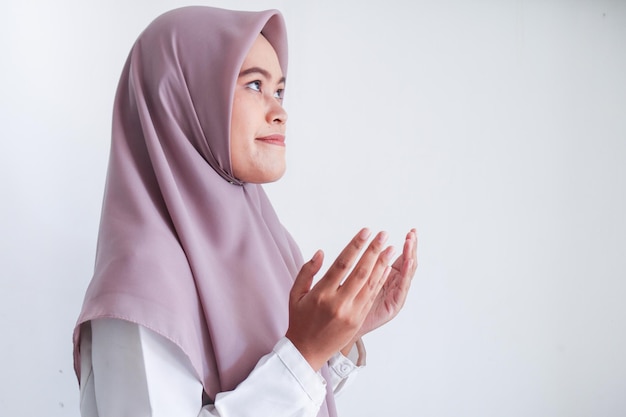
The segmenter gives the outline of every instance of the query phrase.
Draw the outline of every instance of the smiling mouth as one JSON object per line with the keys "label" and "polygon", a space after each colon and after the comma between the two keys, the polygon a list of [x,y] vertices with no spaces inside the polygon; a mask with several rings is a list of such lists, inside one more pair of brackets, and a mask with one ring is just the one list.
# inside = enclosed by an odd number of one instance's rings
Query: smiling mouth
{"label": "smiling mouth", "polygon": [[280,146],[285,146],[285,136],[280,134],[274,134],[272,135],[268,135],[270,136],[256,138],[256,140],[260,141],[264,143]]}

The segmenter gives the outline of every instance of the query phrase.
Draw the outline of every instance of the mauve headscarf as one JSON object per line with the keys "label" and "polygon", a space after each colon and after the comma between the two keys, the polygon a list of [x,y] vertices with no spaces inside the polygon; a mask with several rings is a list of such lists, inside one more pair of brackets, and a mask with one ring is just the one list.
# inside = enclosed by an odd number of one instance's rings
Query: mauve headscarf
{"label": "mauve headscarf", "polygon": [[[112,142],[97,249],[95,270],[74,335],[75,369],[80,374],[80,325],[86,321],[106,317],[127,320],[149,328],[178,345],[189,358],[209,397],[214,399],[217,393],[233,389],[247,377],[259,359],[270,351],[288,327],[288,294],[303,260],[297,246],[279,221],[261,186],[242,183],[232,176],[229,146],[230,117],[235,84],[243,61],[258,34],[262,33],[276,50],[283,72],[287,71],[287,43],[283,18],[277,11],[243,12],[204,7],[187,7],[165,13],[149,25],[134,44],[123,70],[114,104]],[[335,416],[333,399],[330,391],[319,416]]]}

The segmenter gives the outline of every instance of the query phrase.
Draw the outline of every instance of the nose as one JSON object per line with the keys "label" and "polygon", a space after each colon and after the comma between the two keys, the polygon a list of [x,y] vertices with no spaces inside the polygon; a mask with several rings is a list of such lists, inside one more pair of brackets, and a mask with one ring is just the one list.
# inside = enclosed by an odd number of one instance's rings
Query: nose
{"label": "nose", "polygon": [[280,102],[273,97],[270,101],[266,117],[267,122],[271,124],[285,124],[287,120],[287,113]]}

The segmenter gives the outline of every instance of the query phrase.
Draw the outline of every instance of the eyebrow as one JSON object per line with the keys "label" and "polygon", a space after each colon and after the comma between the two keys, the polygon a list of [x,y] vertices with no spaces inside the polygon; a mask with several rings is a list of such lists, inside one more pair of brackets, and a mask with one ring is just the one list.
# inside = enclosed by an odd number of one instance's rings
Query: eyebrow
{"label": "eyebrow", "polygon": [[[239,77],[245,76],[254,73],[258,73],[260,74],[269,80],[273,79],[272,78],[271,74],[266,70],[262,68],[258,67],[251,67],[240,72]],[[283,75],[278,82],[278,84],[287,82],[286,81],[286,79]]]}

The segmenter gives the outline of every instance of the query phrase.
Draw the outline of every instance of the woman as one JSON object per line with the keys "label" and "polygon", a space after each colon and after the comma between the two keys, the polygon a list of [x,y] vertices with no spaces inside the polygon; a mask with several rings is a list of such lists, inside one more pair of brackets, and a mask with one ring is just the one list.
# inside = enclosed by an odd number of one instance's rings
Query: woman
{"label": "woman", "polygon": [[[336,416],[333,397],[363,361],[362,349],[355,348],[361,336],[394,317],[402,306],[415,269],[416,231],[407,234],[401,256],[389,267],[394,248],[385,246],[386,233],[377,234],[368,246],[369,230],[362,229],[313,288],[312,279],[321,268],[323,255],[319,251],[304,265],[298,248],[278,220],[260,184],[280,179],[285,169],[285,130],[287,115],[282,106],[287,60],[285,26],[277,11],[239,12],[203,7],[190,7],[171,11],[156,19],[137,39],[123,70],[114,105],[112,143],[94,273],[74,335],[75,365],[81,388],[81,412],[83,416],[151,415],[156,416]],[[360,350],[356,364],[345,356]]]}

